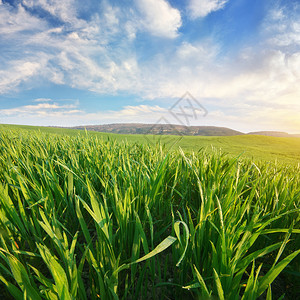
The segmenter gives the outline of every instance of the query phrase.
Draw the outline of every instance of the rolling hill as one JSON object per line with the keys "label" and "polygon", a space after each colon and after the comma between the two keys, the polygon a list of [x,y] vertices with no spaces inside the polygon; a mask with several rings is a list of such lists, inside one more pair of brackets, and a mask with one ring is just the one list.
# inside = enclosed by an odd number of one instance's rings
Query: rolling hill
{"label": "rolling hill", "polygon": [[163,135],[174,135],[197,136],[228,136],[245,135],[243,134],[252,135],[259,135],[275,137],[300,137],[300,134],[290,134],[285,132],[277,131],[260,131],[245,133],[239,131],[224,127],[210,126],[189,126],[170,124],[154,124],[132,123],[114,123],[116,124],[94,125],[86,125],[71,127],[71,129],[86,130],[91,131],[111,133],[122,134],[140,134]]}
{"label": "rolling hill", "polygon": [[228,136],[243,135],[244,133],[224,127],[208,126],[189,126],[169,124],[152,124],[130,123],[122,123],[118,124],[96,125],[79,126],[73,127],[71,129],[87,130],[92,131],[112,133],[123,134],[147,134],[170,135],[176,135],[199,136]]}

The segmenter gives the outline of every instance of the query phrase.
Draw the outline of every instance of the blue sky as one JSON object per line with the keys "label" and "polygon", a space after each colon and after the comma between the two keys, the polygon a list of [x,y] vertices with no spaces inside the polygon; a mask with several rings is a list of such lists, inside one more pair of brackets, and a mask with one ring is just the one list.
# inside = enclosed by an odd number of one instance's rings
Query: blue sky
{"label": "blue sky", "polygon": [[129,1],[73,0],[0,0],[0,123],[15,124],[72,126],[79,125],[131,122],[156,123],[162,116],[170,123],[180,123],[169,110],[187,91],[208,111],[207,116],[190,119],[190,125],[207,125],[224,126],[246,132],[260,130],[279,130],[298,134],[300,129],[300,0],[184,0],[135,0]]}

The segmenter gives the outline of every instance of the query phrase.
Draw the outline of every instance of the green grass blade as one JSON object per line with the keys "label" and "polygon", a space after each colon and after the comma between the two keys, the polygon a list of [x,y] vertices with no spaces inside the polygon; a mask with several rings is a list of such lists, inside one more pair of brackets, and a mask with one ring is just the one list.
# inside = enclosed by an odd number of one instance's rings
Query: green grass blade
{"label": "green grass blade", "polygon": [[278,263],[270,269],[260,282],[259,281],[258,296],[259,296],[263,293],[274,280],[287,265],[300,253],[300,250],[298,250],[289,255],[283,259]]}

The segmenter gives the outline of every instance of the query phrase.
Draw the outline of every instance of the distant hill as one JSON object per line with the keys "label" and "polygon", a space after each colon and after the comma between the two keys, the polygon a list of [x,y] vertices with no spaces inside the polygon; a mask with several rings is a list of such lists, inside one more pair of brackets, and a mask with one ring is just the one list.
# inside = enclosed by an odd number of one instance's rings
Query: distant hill
{"label": "distant hill", "polygon": [[179,135],[202,136],[225,136],[244,135],[244,133],[224,127],[206,126],[188,126],[168,124],[151,124],[129,123],[121,123],[119,124],[98,125],[94,125],[80,126],[72,127],[72,129],[76,129],[103,132],[109,133],[128,134],[147,134],[170,135]]}
{"label": "distant hill", "polygon": [[298,137],[299,139],[300,135],[300,134],[290,134],[285,132],[273,131],[259,131],[257,132],[251,132],[247,134],[252,135],[260,135],[276,137]]}
{"label": "distant hill", "polygon": [[[132,123],[114,123],[116,124],[96,125],[87,125],[71,127],[71,129],[75,129],[92,131],[109,133],[126,134],[142,134],[165,135],[175,135],[198,136],[229,136],[244,135],[245,133],[228,128],[224,127],[210,126],[189,126],[170,124],[154,124]],[[285,132],[275,131],[259,131],[255,132],[251,132],[245,134],[249,135],[259,135],[275,137],[295,137],[300,138],[300,134],[290,134]]]}

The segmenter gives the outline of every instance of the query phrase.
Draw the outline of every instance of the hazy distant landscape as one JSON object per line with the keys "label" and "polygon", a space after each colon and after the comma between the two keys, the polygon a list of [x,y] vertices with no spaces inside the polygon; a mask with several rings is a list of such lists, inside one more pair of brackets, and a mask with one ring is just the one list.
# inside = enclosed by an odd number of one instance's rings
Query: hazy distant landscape
{"label": "hazy distant landscape", "polygon": [[[112,130],[118,131],[119,133],[106,132],[102,131],[90,130],[90,127],[80,127],[81,129],[62,128],[56,127],[32,126],[8,125],[0,125],[1,131],[18,130],[20,129],[28,131],[40,131],[44,133],[55,134],[67,136],[83,136],[87,135],[93,137],[97,137],[104,140],[113,140],[117,142],[125,141],[131,144],[137,143],[146,145],[148,144],[155,145],[160,143],[168,149],[178,150],[181,147],[184,151],[195,152],[204,149],[208,152],[212,152],[213,149],[220,150],[224,153],[234,157],[241,155],[241,158],[249,158],[254,160],[272,162],[276,161],[289,164],[298,164],[300,160],[300,139],[296,137],[278,137],[261,135],[243,134],[238,133],[237,136],[231,133],[236,132],[223,128],[213,127],[211,132],[210,127],[205,127],[205,133],[210,134],[218,132],[218,136],[200,135],[198,136],[186,135],[176,130],[177,135],[165,134],[160,133],[155,135],[149,134],[149,128],[152,129],[151,125],[145,125],[142,129],[146,134],[136,134],[120,133],[122,131],[136,131],[136,126],[128,123],[128,128],[123,128],[122,124],[115,125],[104,125],[104,129],[108,130],[107,126]],[[168,129],[174,130],[172,127]],[[226,134],[229,133],[228,137]]]}
{"label": "hazy distant landscape", "polygon": [[210,126],[188,126],[172,124],[152,124],[130,123],[117,123],[119,124],[96,125],[92,125],[69,127],[73,129],[85,130],[111,133],[126,134],[147,134],[170,135],[180,135],[180,134],[189,136],[229,136],[249,134],[252,135],[261,135],[279,137],[300,137],[300,134],[289,134],[285,132],[271,131],[262,131],[245,133],[228,128],[224,127]]}

